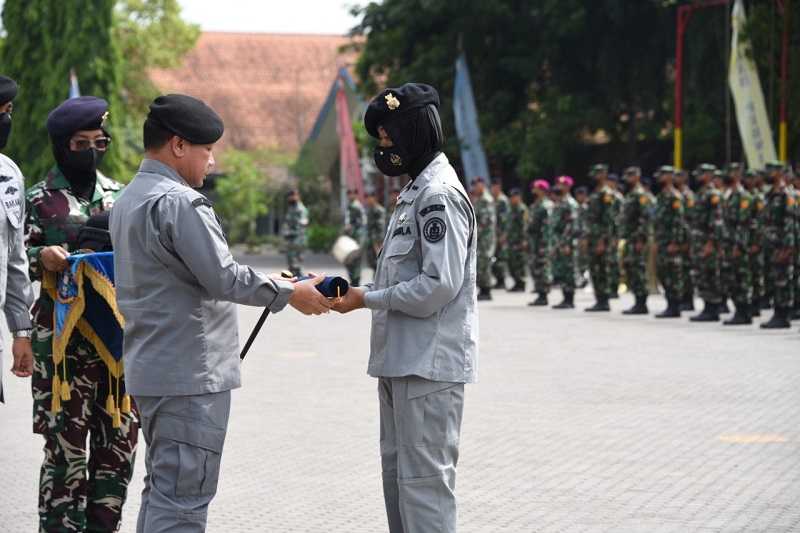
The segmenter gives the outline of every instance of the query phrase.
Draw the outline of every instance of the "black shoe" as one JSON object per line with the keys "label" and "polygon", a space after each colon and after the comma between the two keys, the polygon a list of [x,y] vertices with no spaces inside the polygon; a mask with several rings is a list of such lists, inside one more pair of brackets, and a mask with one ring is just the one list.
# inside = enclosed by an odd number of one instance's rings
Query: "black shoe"
{"label": "black shoe", "polygon": [[649,311],[646,302],[648,297],[638,297],[637,295],[635,303],[630,309],[624,310],[622,314],[627,315],[645,315],[649,313]]}
{"label": "black shoe", "polygon": [[677,301],[672,299],[667,299],[667,308],[661,313],[655,315],[656,318],[681,318],[681,305]]}
{"label": "black shoe", "polygon": [[728,305],[727,298],[723,299],[722,303],[718,305],[718,313],[721,314],[727,314],[731,312],[731,310],[729,306]]}
{"label": "black shoe", "polygon": [[750,310],[751,306],[748,304],[741,303],[743,304],[736,304],[736,310],[733,316],[729,319],[723,322],[723,325],[747,325],[752,324],[752,319],[750,315]]}
{"label": "black shoe", "polygon": [[498,279],[493,288],[496,289],[505,289],[505,281],[502,279]]}
{"label": "black shoe", "polygon": [[599,297],[596,302],[594,306],[585,309],[586,312],[606,312],[610,311],[609,301],[607,297]]}
{"label": "black shoe", "polygon": [[776,308],[772,317],[769,321],[760,325],[760,328],[765,329],[783,329],[790,328],[791,324],[787,317],[788,315],[788,310],[781,308]]}
{"label": "black shoe", "polygon": [[706,301],[703,311],[699,314],[690,318],[690,322],[715,322],[719,320],[718,304],[714,304]]}
{"label": "black shoe", "polygon": [[546,293],[540,293],[542,292],[538,293],[538,297],[533,301],[528,304],[530,306],[547,306],[548,304],[548,298]]}
{"label": "black shoe", "polygon": [[790,314],[790,320],[800,320],[800,308],[794,308]]}
{"label": "black shoe", "polygon": [[617,291],[616,291],[609,293],[609,299],[619,299],[619,295]]}
{"label": "black shoe", "polygon": [[749,313],[751,317],[760,317],[761,315],[761,311],[760,306],[758,303],[754,303],[749,306]]}
{"label": "black shoe", "polygon": [[487,288],[481,288],[477,296],[477,300],[480,301],[491,301],[492,299],[491,290]]}
{"label": "black shoe", "polygon": [[684,299],[680,304],[680,310],[683,311],[694,311],[695,309],[694,302],[692,297],[691,297]]}
{"label": "black shoe", "polygon": [[515,282],[514,286],[510,289],[508,289],[508,292],[516,293],[519,292],[525,292],[525,282],[521,282],[517,281],[519,282]]}
{"label": "black shoe", "polygon": [[761,310],[767,310],[772,308],[770,298],[766,297],[762,297],[759,302],[759,306]]}
{"label": "black shoe", "polygon": [[552,306],[553,309],[574,309],[575,305],[574,304],[574,292],[563,292],[563,301],[556,305]]}

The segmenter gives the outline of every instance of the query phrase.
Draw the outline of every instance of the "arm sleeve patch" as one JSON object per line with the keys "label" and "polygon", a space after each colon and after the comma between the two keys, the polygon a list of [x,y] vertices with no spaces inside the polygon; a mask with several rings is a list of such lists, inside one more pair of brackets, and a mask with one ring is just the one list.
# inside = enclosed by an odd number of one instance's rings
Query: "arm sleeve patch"
{"label": "arm sleeve patch", "polygon": [[420,210],[420,216],[424,217],[431,213],[436,212],[445,212],[445,205],[441,204],[434,204],[426,207]]}
{"label": "arm sleeve patch", "polygon": [[201,206],[205,206],[211,208],[213,208],[213,204],[211,201],[204,197],[199,197],[192,201],[192,206],[196,208],[200,207]]}

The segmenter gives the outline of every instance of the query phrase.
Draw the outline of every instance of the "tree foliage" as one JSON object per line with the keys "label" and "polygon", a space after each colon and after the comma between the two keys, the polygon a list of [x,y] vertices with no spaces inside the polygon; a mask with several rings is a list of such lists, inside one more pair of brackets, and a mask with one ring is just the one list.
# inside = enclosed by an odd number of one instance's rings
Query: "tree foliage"
{"label": "tree foliage", "polygon": [[[438,89],[443,100],[442,115],[450,140],[446,149],[458,161],[451,102],[455,60],[461,49],[467,54],[484,144],[493,173],[526,181],[541,173],[569,172],[582,176],[591,160],[608,160],[618,168],[626,164],[656,165],[671,161],[676,2],[660,0],[605,0],[589,2],[582,0],[497,0],[489,3],[478,0],[385,0],[354,9],[360,21],[352,33],[366,37],[356,68],[367,96],[375,93],[381,85],[392,86],[411,80],[430,83]],[[725,91],[727,63],[726,9],[718,8],[695,12],[691,21],[686,43],[684,127],[686,161],[691,164],[702,159],[725,160]],[[756,25],[772,0],[749,1],[755,6],[751,14]],[[793,79],[800,79],[797,39],[795,35]],[[755,49],[761,67],[767,50],[757,41]],[[793,124],[800,116],[800,109],[793,109]],[[735,146],[733,158],[741,158],[741,149]],[[735,144],[738,135],[732,119]]]}

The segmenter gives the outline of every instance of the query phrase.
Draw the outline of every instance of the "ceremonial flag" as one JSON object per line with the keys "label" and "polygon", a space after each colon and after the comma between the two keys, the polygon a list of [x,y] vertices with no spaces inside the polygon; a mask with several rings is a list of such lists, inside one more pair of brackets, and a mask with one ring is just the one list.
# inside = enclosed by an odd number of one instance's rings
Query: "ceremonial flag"
{"label": "ceremonial flag", "polygon": [[66,353],[71,337],[76,330],[93,345],[108,369],[111,389],[106,402],[106,409],[114,420],[114,427],[120,427],[121,415],[130,412],[130,398],[124,393],[122,353],[124,320],[117,306],[114,282],[113,252],[101,252],[68,256],[69,267],[59,274],[48,273],[42,287],[49,292],[54,302],[53,362],[54,366],[52,412],[58,412],[62,401],[70,400],[70,390],[66,359]]}
{"label": "ceremonial flag", "polygon": [[761,85],[756,66],[752,58],[750,42],[740,38],[746,24],[746,17],[742,0],[736,0],[732,12],[732,38],[729,68],[729,85],[733,96],[740,135],[749,167],[756,169],[764,168],[767,162],[777,158],[772,133],[767,114]]}
{"label": "ceremonial flag", "polygon": [[339,149],[341,178],[347,185],[347,190],[357,190],[359,197],[363,202],[364,186],[359,157],[354,135],[348,103],[343,81],[341,77],[337,80],[338,90],[336,96],[337,128],[339,137]]}
{"label": "ceremonial flag", "polygon": [[68,98],[70,99],[80,97],[81,95],[78,82],[78,79],[75,73],[74,69],[70,69],[70,73],[69,80],[70,81]]}
{"label": "ceremonial flag", "polygon": [[487,180],[490,178],[486,157],[481,144],[477,113],[465,55],[462,53],[456,61],[456,67],[453,104],[456,131],[460,149],[464,174],[467,184],[471,183],[476,177],[482,177]]}

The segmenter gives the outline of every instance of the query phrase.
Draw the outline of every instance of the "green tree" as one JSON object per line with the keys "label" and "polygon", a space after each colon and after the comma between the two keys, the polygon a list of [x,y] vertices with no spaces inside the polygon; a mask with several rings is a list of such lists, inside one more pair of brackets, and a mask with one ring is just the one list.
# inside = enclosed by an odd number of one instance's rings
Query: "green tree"
{"label": "green tree", "polygon": [[[4,73],[16,79],[20,86],[20,93],[15,101],[14,128],[7,152],[19,163],[28,180],[35,181],[41,179],[53,164],[53,160],[45,125],[48,113],[68,96],[70,69],[74,69],[79,79],[82,93],[105,97],[110,103],[109,129],[112,136],[116,137],[118,123],[115,118],[123,115],[120,99],[121,75],[121,56],[116,42],[112,35],[114,0],[89,0],[82,2],[55,2],[48,0],[6,0],[3,5],[2,18],[6,36],[0,59]],[[115,146],[104,160],[103,167],[112,177],[121,173],[125,147]]]}

